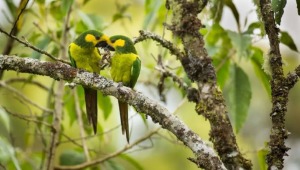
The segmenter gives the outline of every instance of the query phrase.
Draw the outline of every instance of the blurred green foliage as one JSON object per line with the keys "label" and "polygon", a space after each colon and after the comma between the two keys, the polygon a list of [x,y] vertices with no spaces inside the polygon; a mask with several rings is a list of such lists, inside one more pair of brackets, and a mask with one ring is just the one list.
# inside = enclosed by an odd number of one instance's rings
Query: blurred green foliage
{"label": "blurred green foliage", "polygon": [[[24,16],[24,22],[18,35],[37,47],[46,51],[59,58],[67,49],[67,44],[62,44],[63,34],[66,34],[69,44],[77,35],[86,30],[91,29],[102,31],[109,35],[122,34],[132,37],[137,37],[140,29],[152,31],[177,45],[179,49],[183,50],[179,40],[173,37],[163,24],[170,22],[171,14],[165,7],[165,2],[160,0],[130,1],[64,0],[36,0],[25,9]],[[204,36],[206,48],[213,61],[217,75],[218,84],[225,94],[231,120],[237,132],[243,133],[243,128],[246,123],[244,134],[249,132],[247,123],[256,120],[249,120],[250,112],[257,112],[253,106],[260,96],[270,96],[270,77],[264,66],[264,48],[256,44],[257,39],[262,40],[265,35],[262,24],[260,20],[248,23],[241,18],[236,4],[231,0],[220,1],[214,0],[203,11],[200,17],[204,26],[199,32]],[[0,87],[0,163],[10,169],[40,169],[45,162],[46,156],[45,150],[49,144],[51,130],[48,126],[53,120],[52,114],[21,100],[19,96],[2,87]],[[100,158],[119,149],[126,145],[125,139],[121,134],[119,126],[116,99],[98,93],[100,113],[98,128],[99,133],[93,137],[91,128],[86,119],[83,91],[80,86],[73,90],[66,86],[63,98],[64,113],[62,125],[62,132],[56,158],[56,165],[75,165],[87,161],[82,149],[76,112],[76,102],[74,98],[74,92],[79,98],[79,107],[82,115],[88,148],[93,159]],[[191,155],[184,146],[168,133],[162,130],[158,134],[127,152],[121,154],[91,169],[161,169],[165,170],[198,169],[195,165],[185,159]],[[187,77],[179,62],[163,48],[150,40],[136,45],[138,52],[142,59],[142,72],[136,89],[157,100],[161,99],[157,87],[161,77],[161,73],[155,69],[159,56],[168,70],[184,80],[189,86],[196,86]],[[164,80],[164,87],[161,94],[165,96],[166,101],[161,101],[168,109],[173,111],[204,139],[208,140],[209,125],[203,118],[195,114],[194,105],[186,101],[184,91],[174,83],[170,77]],[[7,72],[2,80],[6,81],[16,78],[25,78],[26,81],[8,85],[18,90],[25,96],[42,107],[53,109],[56,82],[48,78],[32,75]],[[133,114],[131,120],[133,141],[155,127],[151,120],[143,115]],[[15,43],[11,54],[43,60],[51,60],[43,55]],[[234,31],[222,27],[223,11],[227,7],[233,15],[237,27]],[[292,50],[298,52],[296,44],[288,32],[281,30],[280,41]],[[251,147],[247,157],[256,157],[258,163],[254,166],[264,169],[264,151],[258,151]],[[285,5],[285,1],[272,1],[276,16],[276,20],[279,25]],[[11,0],[5,0],[8,8],[5,12],[10,14],[16,20],[16,12],[20,5],[15,3]],[[240,140],[242,147],[249,148],[250,142],[243,135]],[[100,74],[109,78],[109,69],[104,69]],[[67,14],[70,13],[70,18],[65,31],[65,23]],[[5,28],[9,31],[13,25],[6,23]],[[249,62],[253,65],[254,74],[249,66]],[[14,116],[11,113],[18,113],[22,118]],[[42,85],[37,85],[32,82],[40,82]],[[33,118],[37,122],[30,122]],[[264,90],[259,90],[261,85]]]}

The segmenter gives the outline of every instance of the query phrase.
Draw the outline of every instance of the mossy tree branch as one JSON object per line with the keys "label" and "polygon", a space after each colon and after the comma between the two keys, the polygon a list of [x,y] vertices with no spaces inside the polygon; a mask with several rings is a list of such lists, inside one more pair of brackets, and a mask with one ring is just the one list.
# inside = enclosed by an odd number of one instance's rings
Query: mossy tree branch
{"label": "mossy tree branch", "polygon": [[290,73],[285,78],[283,71],[282,57],[280,51],[279,44],[279,40],[278,36],[279,30],[276,25],[274,17],[274,12],[272,11],[271,0],[260,0],[260,8],[264,25],[265,30],[268,36],[270,48],[269,53],[269,63],[272,77],[271,81],[272,103],[272,110],[270,115],[272,122],[272,127],[270,137],[269,148],[270,146],[270,152],[267,156],[267,162],[270,169],[274,168],[279,169],[283,169],[284,165],[284,156],[286,156],[289,149],[285,144],[285,139],[287,139],[289,133],[285,126],[285,115],[287,111],[287,107],[289,90],[295,85],[299,78],[300,74],[300,66],[297,67],[294,72]]}
{"label": "mossy tree branch", "polygon": [[56,80],[64,80],[89,87],[100,91],[105,95],[111,95],[133,106],[138,111],[146,114],[151,117],[153,121],[160,124],[165,129],[171,132],[193,152],[195,156],[194,160],[197,160],[197,166],[207,169],[226,169],[212,148],[207,145],[197,134],[192,131],[178,118],[156,102],[146,97],[142,94],[131,89],[111,81],[97,74],[90,73],[82,70],[79,70],[68,65],[58,62],[46,62],[28,58],[22,58],[15,56],[6,56],[0,55],[0,69],[7,70],[12,70],[20,72],[48,76]]}
{"label": "mossy tree branch", "polygon": [[196,112],[200,115],[202,115],[209,120],[211,126],[210,139],[213,142],[214,146],[223,162],[228,169],[240,169],[238,168],[251,169],[252,165],[250,161],[244,158],[239,150],[233,130],[226,109],[225,101],[222,93],[218,88],[216,81],[216,72],[212,64],[211,58],[209,57],[205,48],[204,47],[204,42],[203,37],[199,32],[199,30],[202,26],[202,22],[198,19],[198,15],[202,10],[207,2],[206,0],[198,1],[174,0],[168,0],[166,7],[171,9],[173,12],[172,24],[168,26],[168,29],[172,31],[174,35],[180,38],[184,47],[184,57],[179,58],[189,78],[197,84],[198,88],[196,95],[193,98],[196,105]]}

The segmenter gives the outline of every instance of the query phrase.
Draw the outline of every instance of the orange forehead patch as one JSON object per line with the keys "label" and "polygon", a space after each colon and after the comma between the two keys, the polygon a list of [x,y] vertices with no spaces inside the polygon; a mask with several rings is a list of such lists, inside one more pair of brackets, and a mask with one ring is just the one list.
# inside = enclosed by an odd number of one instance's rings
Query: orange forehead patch
{"label": "orange forehead patch", "polygon": [[117,47],[118,46],[123,47],[125,44],[125,40],[119,39],[116,41],[115,40],[114,46]]}
{"label": "orange forehead patch", "polygon": [[94,42],[96,39],[94,35],[88,34],[85,36],[85,40],[88,42]]}

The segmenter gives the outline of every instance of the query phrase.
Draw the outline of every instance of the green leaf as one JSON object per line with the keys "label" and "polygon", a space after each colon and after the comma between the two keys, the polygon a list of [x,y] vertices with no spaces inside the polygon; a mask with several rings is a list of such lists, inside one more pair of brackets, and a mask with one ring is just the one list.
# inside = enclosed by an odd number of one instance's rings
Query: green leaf
{"label": "green leaf", "polygon": [[[11,15],[15,18],[17,17],[17,12],[16,14],[17,9],[16,5],[15,5],[13,0],[6,0],[2,2],[6,3],[7,6]],[[2,14],[6,13],[4,11],[3,10]]]}
{"label": "green leaf", "polygon": [[124,154],[120,154],[120,156],[119,157],[125,160],[135,167],[135,169],[139,170],[143,170],[144,169],[140,163],[133,158],[128,155]]}
{"label": "green leaf", "polygon": [[66,16],[67,14],[67,13],[71,7],[74,1],[75,0],[62,0],[62,5],[60,7],[62,8],[60,8],[62,15]]}
{"label": "green leaf", "polygon": [[240,29],[240,27],[239,14],[237,9],[235,5],[232,1],[233,0],[225,0],[225,5],[229,7],[231,10],[235,18],[237,24]]}
{"label": "green leaf", "polygon": [[110,168],[108,169],[117,170],[124,170],[124,169],[121,164],[118,163],[110,159],[106,161],[106,162]]}
{"label": "green leaf", "polygon": [[230,69],[230,61],[229,52],[232,48],[231,40],[229,37],[227,32],[218,24],[214,24],[210,29],[205,37],[206,43],[206,50],[207,48],[209,54],[213,59],[213,63],[216,69],[217,73],[217,78],[218,84],[222,90],[228,78]]}
{"label": "green leaf", "polygon": [[257,29],[261,30],[260,31],[260,35],[262,35],[262,29],[261,31],[262,26],[262,22],[258,21],[259,22],[254,22],[249,25],[247,29],[244,33],[246,34],[250,34],[250,35],[255,33],[253,32]]}
{"label": "green leaf", "polygon": [[58,21],[61,21],[65,15],[63,15],[63,13],[61,11],[62,2],[60,1],[51,1],[50,4],[50,13],[53,18]]}
{"label": "green leaf", "polygon": [[152,26],[158,23],[157,21],[160,7],[163,5],[163,1],[157,0],[146,0],[145,5],[145,17],[143,25],[143,29],[147,29],[150,27],[148,26]]}
{"label": "green leaf", "polygon": [[2,125],[6,128],[7,132],[10,132],[10,120],[8,115],[6,111],[1,107],[0,108],[0,121]]}
{"label": "green leaf", "polygon": [[260,149],[257,153],[258,159],[259,169],[262,170],[266,170],[269,168],[267,168],[268,166],[266,160],[267,154],[269,153],[268,149],[264,148],[262,149]]}
{"label": "green leaf", "polygon": [[80,34],[85,31],[89,29],[87,25],[85,23],[85,21],[84,23],[81,19],[76,25],[75,28],[75,32],[78,34]]}
{"label": "green leaf", "polygon": [[0,162],[4,161],[2,160],[4,159],[8,159],[12,161],[14,166],[14,169],[19,170],[21,170],[20,164],[18,160],[15,155],[15,151],[13,147],[13,146],[0,136]]}
{"label": "green leaf", "polygon": [[76,165],[86,162],[86,158],[83,152],[81,152],[73,150],[64,150],[61,154],[59,158],[59,165]]}
{"label": "green leaf", "polygon": [[98,92],[98,106],[102,109],[104,118],[106,120],[110,115],[112,111],[113,105],[110,98],[108,96],[104,96],[101,92]]}
{"label": "green leaf", "polygon": [[227,31],[230,38],[232,42],[233,46],[237,51],[238,56],[240,57],[244,57],[248,56],[247,51],[247,49],[250,47],[251,43],[251,37],[247,34],[243,34],[231,31]]}
{"label": "green leaf", "polygon": [[222,0],[213,0],[211,3],[212,5],[210,9],[211,9],[211,16],[212,14],[211,18],[215,21],[213,22],[218,23],[221,21],[224,7],[224,1]]}
{"label": "green leaf", "polygon": [[229,90],[229,105],[230,113],[233,119],[236,131],[238,133],[241,128],[246,120],[248,113],[248,109],[250,104],[251,96],[252,93],[251,90],[250,82],[247,75],[238,65],[234,64],[232,68],[231,85],[230,83]]}
{"label": "green leaf", "polygon": [[79,11],[79,15],[81,19],[82,23],[83,23],[85,28],[90,29],[101,30],[99,31],[103,30],[104,26],[103,25],[103,21],[101,17],[97,15],[91,14],[87,14],[83,12]]}
{"label": "green leaf", "polygon": [[128,14],[126,12],[131,5],[129,4],[122,4],[116,3],[117,10],[117,14],[116,12],[113,16],[112,22],[116,22],[116,21],[121,19],[128,18],[130,20],[131,20],[131,16]]}
{"label": "green leaf", "polygon": [[46,0],[36,0],[37,3],[41,5],[44,5],[45,1]]}
{"label": "green leaf", "polygon": [[296,0],[298,12],[298,15],[300,15],[300,0]]}
{"label": "green leaf", "polygon": [[84,0],[83,3],[83,5],[85,5],[91,0]]}
{"label": "green leaf", "polygon": [[286,4],[286,0],[272,0],[272,3],[271,3],[273,11],[274,11],[275,15],[275,20],[278,25],[280,25],[282,16],[284,12],[284,8]]}
{"label": "green leaf", "polygon": [[282,31],[279,33],[281,34],[280,37],[280,42],[289,47],[290,49],[295,51],[298,52],[298,51],[297,47],[292,38],[289,34],[288,32]]}
{"label": "green leaf", "polygon": [[213,56],[217,54],[220,50],[224,49],[228,50],[232,47],[231,40],[228,36],[228,33],[218,24],[214,24],[208,31],[208,32],[205,37],[205,44],[207,49],[210,56]]}
{"label": "green leaf", "polygon": [[263,67],[264,60],[263,57],[263,51],[261,49],[254,47],[252,47],[251,50],[252,53],[250,58],[255,72],[256,74],[260,79],[269,97],[271,97],[271,93],[270,80],[270,76],[264,72]]}
{"label": "green leaf", "polygon": [[213,63],[216,69],[217,75],[217,82],[221,89],[223,89],[225,85],[225,83],[226,83],[229,76],[230,68],[230,62],[229,58],[214,58]]}

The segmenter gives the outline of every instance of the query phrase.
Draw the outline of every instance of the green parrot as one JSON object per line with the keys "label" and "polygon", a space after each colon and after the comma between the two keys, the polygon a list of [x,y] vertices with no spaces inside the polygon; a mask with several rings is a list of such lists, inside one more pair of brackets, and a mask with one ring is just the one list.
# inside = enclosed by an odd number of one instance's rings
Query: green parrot
{"label": "green parrot", "polygon": [[[112,79],[116,82],[120,82],[124,85],[133,89],[135,85],[139,76],[141,67],[141,62],[134,46],[133,42],[128,37],[121,35],[116,35],[111,37],[107,43],[108,46],[107,46],[110,50],[115,51],[111,59],[111,68],[110,72]],[[123,135],[125,132],[126,136],[127,142],[129,142],[129,136],[128,113],[128,105],[126,102],[118,101],[119,105],[120,117],[121,121],[122,133]]]}
{"label": "green parrot", "polygon": [[[93,72],[99,74],[100,72],[100,65],[101,56],[99,51],[97,47],[104,46],[107,42],[109,38],[102,33],[95,30],[89,30],[84,32],[76,38],[74,42],[69,45],[69,55],[71,62],[72,66],[78,68],[83,69],[89,72]],[[86,105],[86,109],[88,121],[93,127],[95,135],[97,131],[97,90],[92,89],[84,87],[85,99]]]}

